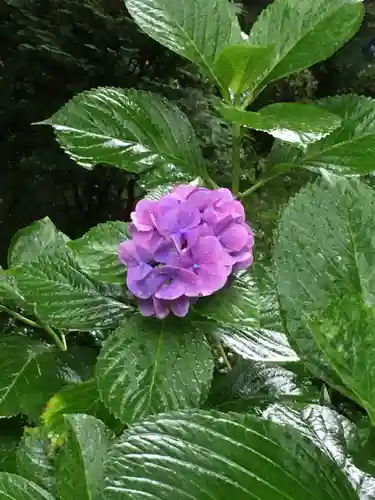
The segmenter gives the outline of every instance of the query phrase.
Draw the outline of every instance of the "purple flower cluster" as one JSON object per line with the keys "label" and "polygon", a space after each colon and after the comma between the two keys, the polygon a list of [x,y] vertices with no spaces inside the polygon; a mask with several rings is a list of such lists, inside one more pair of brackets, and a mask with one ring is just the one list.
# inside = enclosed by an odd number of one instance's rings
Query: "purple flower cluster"
{"label": "purple flower cluster", "polygon": [[224,286],[229,275],[234,271],[247,268],[252,262],[253,233],[246,223],[243,205],[235,199],[228,189],[222,188],[214,190],[188,185],[178,185],[173,191],[157,201],[151,200],[140,200],[131,216],[132,222],[129,226],[130,239],[121,243],[118,252],[120,261],[127,266],[127,287],[138,298],[141,313],[146,316],[166,317],[170,312],[181,317],[187,314],[190,303],[198,297],[210,295]]}

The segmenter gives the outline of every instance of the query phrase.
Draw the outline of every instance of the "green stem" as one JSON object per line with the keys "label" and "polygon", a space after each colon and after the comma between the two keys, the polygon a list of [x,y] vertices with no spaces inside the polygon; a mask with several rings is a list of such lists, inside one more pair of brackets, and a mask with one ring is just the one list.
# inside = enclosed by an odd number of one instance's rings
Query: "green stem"
{"label": "green stem", "polygon": [[34,321],[27,318],[17,312],[10,309],[2,305],[0,305],[0,311],[6,312],[8,314],[17,320],[18,320],[29,326],[36,328],[42,328],[39,324]]}
{"label": "green stem", "polygon": [[219,339],[217,345],[224,362],[227,367],[228,367],[229,371],[233,370],[230,362],[226,354],[222,344],[220,340]]}
{"label": "green stem", "polygon": [[218,186],[209,175],[209,174],[205,166],[202,166],[201,172],[202,174],[201,176],[204,181],[205,181],[207,185],[214,189],[217,189],[218,187]]}
{"label": "green stem", "polygon": [[19,313],[8,308],[6,306],[0,305],[0,311],[5,312],[15,319],[31,327],[40,329],[44,329],[53,339],[55,343],[61,350],[66,351],[67,347],[64,335],[62,333],[60,338],[49,325],[45,323],[34,313],[38,319],[39,323],[32,320],[24,316]]}
{"label": "green stem", "polygon": [[246,197],[256,191],[275,178],[276,178],[285,173],[286,172],[279,172],[274,175],[260,180],[257,182],[252,186],[243,192],[238,194],[238,199],[242,199]]}
{"label": "green stem", "polygon": [[65,337],[63,333],[61,333],[61,337],[46,323],[39,317],[35,314],[39,321],[42,328],[51,336],[55,343],[58,348],[63,351],[67,351],[67,346]]}
{"label": "green stem", "polygon": [[241,125],[234,123],[232,126],[232,138],[233,142],[232,151],[232,191],[235,196],[239,192],[241,165]]}

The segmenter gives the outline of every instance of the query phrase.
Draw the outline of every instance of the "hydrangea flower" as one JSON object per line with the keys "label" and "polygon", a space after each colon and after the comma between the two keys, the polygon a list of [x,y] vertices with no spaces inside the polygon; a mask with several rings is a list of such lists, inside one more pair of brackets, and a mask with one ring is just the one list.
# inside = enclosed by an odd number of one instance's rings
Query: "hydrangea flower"
{"label": "hydrangea flower", "polygon": [[228,189],[222,188],[214,190],[188,185],[178,185],[168,194],[159,200],[141,200],[136,206],[129,225],[130,239],[121,243],[118,250],[119,261],[127,267],[127,285],[132,294],[138,298],[140,311],[143,315],[164,318],[171,312],[177,316],[185,316],[188,312],[190,304],[200,297],[210,295],[223,287],[231,273],[248,267],[252,262],[253,232],[245,220],[245,214],[243,206]]}

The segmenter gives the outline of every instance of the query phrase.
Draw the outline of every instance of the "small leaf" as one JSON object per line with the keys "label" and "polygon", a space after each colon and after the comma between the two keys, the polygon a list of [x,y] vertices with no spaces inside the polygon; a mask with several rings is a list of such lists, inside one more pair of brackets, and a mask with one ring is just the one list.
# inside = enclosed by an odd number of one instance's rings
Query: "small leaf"
{"label": "small leaf", "polygon": [[55,354],[55,348],[21,335],[20,335],[0,339],[0,417],[7,417],[21,413],[25,413],[34,419],[38,418],[41,408],[53,393],[60,389],[63,382],[58,372],[57,361]]}
{"label": "small leaf", "polygon": [[91,415],[101,420],[111,428],[114,423],[114,418],[110,415],[108,411],[104,406],[100,399],[95,379],[91,379],[81,383],[73,383],[64,387],[49,400],[42,416],[43,421],[47,427],[57,432],[64,426],[64,414],[83,413]]}
{"label": "small leaf", "polygon": [[207,0],[185,0],[182,9],[180,0],[124,0],[130,14],[143,31],[149,36],[171,50],[197,64],[207,77],[220,86],[217,76],[214,70],[214,62],[217,56],[225,46],[242,42],[241,31],[235,11],[230,3],[226,0],[211,0],[208,4]]}
{"label": "small leaf", "polygon": [[16,279],[21,292],[28,302],[35,303],[38,316],[54,327],[70,330],[90,330],[95,328],[106,327],[116,324],[130,307],[104,295],[103,290],[90,278],[83,271],[74,257],[73,252],[66,247],[53,253],[43,255],[33,262],[11,271]]}
{"label": "small leaf", "polygon": [[375,411],[375,342],[373,334],[375,323],[374,309],[375,271],[372,263],[375,250],[373,234],[375,230],[375,193],[371,188],[354,180],[341,179],[336,184],[331,185],[322,180],[306,187],[290,202],[281,219],[274,256],[277,270],[277,285],[286,326],[291,343],[315,374],[324,378],[345,393],[345,385],[349,390],[351,395],[371,413]]}
{"label": "small leaf", "polygon": [[346,418],[330,408],[313,404],[307,405],[300,409],[296,409],[284,406],[280,404],[273,404],[263,412],[263,417],[268,419],[276,423],[294,428],[309,439],[333,460],[334,460],[347,476],[350,481],[362,500],[373,498],[373,494],[375,490],[375,478],[355,466],[349,453],[352,440],[355,433],[355,425]]}
{"label": "small leaf", "polygon": [[277,299],[271,276],[267,272],[260,270],[261,279],[255,279],[255,272],[246,272],[234,278],[230,284],[210,297],[200,299],[195,309],[198,314],[211,321],[207,326],[210,331],[216,321],[217,327],[215,332],[228,347],[245,358],[257,361],[295,361],[299,358],[290,346],[282,328]]}
{"label": "small leaf", "polygon": [[81,500],[91,500],[99,497],[103,486],[103,464],[106,457],[110,439],[110,433],[103,423],[99,420],[89,415],[81,414],[73,414],[64,416],[67,435],[56,457],[56,476],[59,495],[60,500],[71,500],[74,498]]}
{"label": "small leaf", "polygon": [[55,494],[56,482],[54,475],[54,467],[52,459],[49,455],[49,451],[50,446],[45,428],[37,427],[35,428],[26,428],[25,432],[17,451],[17,465],[18,473],[25,478],[33,482],[52,494]]}
{"label": "small leaf", "polygon": [[251,46],[247,44],[238,44],[225,47],[219,54],[215,62],[214,71],[220,81],[225,88],[230,89],[235,93],[252,92],[267,71],[269,63],[269,59],[274,50],[274,46],[265,47]]}
{"label": "small leaf", "polygon": [[99,163],[106,163],[128,171],[139,173],[153,166],[160,167],[172,164],[178,166],[187,171],[199,173],[203,160],[194,131],[186,116],[176,107],[157,95],[145,91],[105,87],[101,87],[78,94],[51,117],[40,123],[50,125],[55,129],[57,139],[67,154],[80,165],[90,169]]}
{"label": "small leaf", "polygon": [[222,411],[250,411],[254,412],[254,408],[265,408],[276,401],[291,402],[314,402],[319,400],[319,390],[301,369],[303,376],[281,366],[270,365],[263,363],[239,359],[229,373],[217,375],[214,379],[208,400],[208,405]]}
{"label": "small leaf", "polygon": [[0,497],[3,496],[4,500],[55,500],[53,496],[33,482],[26,479],[18,475],[4,472],[5,473],[0,473]]}
{"label": "small leaf", "polygon": [[135,315],[123,322],[104,344],[97,363],[97,383],[102,400],[111,412],[125,424],[149,414],[187,407],[198,406],[205,397],[212,377],[213,363],[211,352],[202,333],[196,329],[186,320],[170,318],[165,322]]}
{"label": "small leaf", "polygon": [[362,0],[318,0],[314,1],[306,0],[274,0],[261,14],[253,26],[249,35],[248,42],[251,46],[275,46],[275,50],[269,59],[269,72],[264,81],[265,84],[277,80],[313,65],[330,57],[356,33],[363,19],[364,9]]}
{"label": "small leaf", "polygon": [[341,121],[339,117],[316,106],[308,104],[284,103],[276,103],[265,107],[256,112],[245,111],[228,106],[222,105],[218,108],[223,117],[229,121],[242,125],[249,128],[266,132],[276,138],[287,142],[294,143],[300,146],[305,146],[311,143],[319,140],[328,135],[340,125]]}
{"label": "small leaf", "polygon": [[123,284],[125,280],[125,270],[124,266],[120,264],[118,257],[118,248],[120,243],[128,238],[127,229],[127,223],[120,221],[110,221],[98,225],[92,228],[84,235],[79,239],[71,241],[68,246],[73,250],[77,261],[84,272],[96,279],[108,283]]}
{"label": "small leaf", "polygon": [[261,499],[284,500],[317,500],[359,500],[340,469],[318,448],[294,430],[244,414],[195,411],[190,410],[155,416],[133,426],[120,437],[108,455],[104,496],[108,500],[155,498],[161,499],[178,498],[188,498],[192,500],[224,499],[233,498],[237,500]]}
{"label": "small leaf", "polygon": [[324,99],[317,103],[319,107],[342,118],[342,125],[324,139],[309,146],[304,155],[298,162],[301,165],[315,170],[323,168],[338,175],[365,175],[373,172],[374,168],[372,157],[375,146],[375,99],[362,96],[350,95],[344,95]]}
{"label": "small leaf", "polygon": [[21,265],[35,260],[45,251],[52,250],[65,245],[69,238],[64,233],[60,232],[49,218],[45,218],[34,222],[30,225],[16,232],[12,239],[8,252],[8,263],[9,267]]}

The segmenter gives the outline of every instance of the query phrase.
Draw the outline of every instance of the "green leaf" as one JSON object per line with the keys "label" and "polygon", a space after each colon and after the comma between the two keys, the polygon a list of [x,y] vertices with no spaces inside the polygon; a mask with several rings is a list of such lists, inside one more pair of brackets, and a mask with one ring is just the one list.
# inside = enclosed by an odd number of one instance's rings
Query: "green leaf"
{"label": "green leaf", "polygon": [[210,321],[206,326],[210,331],[216,322],[217,327],[215,333],[228,347],[245,358],[257,361],[297,361],[298,357],[289,344],[282,327],[279,311],[277,297],[271,275],[259,266],[259,274],[262,279],[257,279],[255,271],[242,273],[233,279],[230,285],[211,296],[200,300],[195,307],[196,312]]}
{"label": "green leaf", "polygon": [[263,412],[263,417],[279,424],[294,428],[303,435],[309,439],[337,464],[346,475],[359,495],[362,500],[373,498],[373,494],[375,490],[375,478],[366,473],[355,465],[350,454],[350,450],[354,436],[356,435],[356,427],[351,421],[330,408],[314,404],[305,406],[299,409],[284,406],[280,404],[273,404]]}
{"label": "green leaf", "polygon": [[127,229],[127,223],[120,221],[110,221],[98,225],[92,228],[84,235],[79,239],[71,241],[68,246],[73,250],[77,261],[84,272],[96,279],[108,283],[123,284],[125,279],[125,267],[119,263],[117,252],[120,243],[128,238]]}
{"label": "green leaf", "polygon": [[328,58],[342,46],[357,32],[363,19],[364,9],[362,0],[318,0],[314,1],[306,0],[276,0],[270,5],[264,9],[253,26],[249,35],[248,42],[251,46],[275,46],[275,50],[269,59],[269,72],[264,82],[266,84],[284,77],[313,65]]}
{"label": "green leaf", "polygon": [[274,256],[277,270],[277,285],[285,322],[292,345],[316,375],[320,376],[345,392],[341,379],[354,396],[370,413],[375,411],[375,343],[373,331],[375,325],[374,304],[375,275],[372,263],[375,246],[373,235],[375,228],[375,192],[369,187],[354,180],[340,179],[334,185],[322,180],[306,187],[290,202],[281,219]]}
{"label": "green leaf", "polygon": [[41,123],[50,125],[54,128],[58,142],[67,154],[80,165],[90,169],[99,163],[106,163],[128,171],[139,173],[151,167],[162,167],[172,164],[188,171],[199,173],[203,160],[194,131],[186,116],[176,107],[158,95],[149,92],[132,89],[102,87],[78,94],[53,115]]}
{"label": "green leaf", "polygon": [[223,411],[250,411],[254,412],[254,408],[265,408],[276,401],[291,402],[319,402],[319,389],[313,385],[312,381],[299,366],[301,374],[294,372],[281,366],[273,365],[241,359],[238,360],[230,372],[215,376],[207,402],[208,406]]}
{"label": "green leaf", "polygon": [[54,392],[60,389],[63,382],[58,371],[58,364],[55,354],[55,348],[21,335],[17,335],[0,339],[0,417],[6,417],[22,413],[29,415],[34,419],[38,418],[41,408]]}
{"label": "green leaf", "polygon": [[82,500],[92,500],[100,497],[103,485],[103,463],[106,457],[110,441],[110,434],[104,423],[90,415],[80,414],[65,415],[66,433],[65,440],[60,449],[56,458],[56,474],[57,484],[60,500],[71,500],[74,498]]}
{"label": "green leaf", "polygon": [[185,171],[172,165],[169,165],[162,168],[157,168],[151,169],[145,172],[140,176],[139,183],[140,187],[149,192],[150,191],[163,187],[163,189],[169,189],[178,184],[185,184],[191,182],[195,176],[191,173]]}
{"label": "green leaf", "polygon": [[170,318],[164,321],[146,318],[136,314],[123,322],[104,344],[97,363],[97,383],[102,400],[111,412],[125,424],[149,414],[199,405],[206,395],[212,377],[213,363],[211,352],[202,333],[191,325],[187,320]]}
{"label": "green leaf", "polygon": [[83,413],[91,415],[101,420],[112,428],[114,423],[114,418],[110,415],[108,411],[104,406],[100,399],[95,379],[91,379],[81,383],[73,383],[64,387],[49,400],[42,416],[43,421],[47,427],[57,432],[64,426],[64,414]]}
{"label": "green leaf", "polygon": [[124,0],[130,14],[145,33],[169,49],[197,64],[206,76],[221,87],[214,69],[214,64],[216,57],[225,46],[237,43],[242,41],[240,26],[233,6],[226,0],[185,0],[182,8],[180,0]]}
{"label": "green leaf", "polygon": [[18,474],[33,482],[52,494],[55,494],[56,482],[54,475],[54,467],[51,454],[50,456],[51,447],[47,437],[47,433],[45,429],[40,427],[34,428],[26,428],[25,432],[17,451],[17,464]]}
{"label": "green leaf", "polygon": [[250,92],[254,91],[258,83],[267,72],[270,58],[274,50],[274,46],[264,47],[251,46],[247,44],[238,44],[225,47],[219,54],[215,62],[214,71],[224,88],[229,89],[236,93]]}
{"label": "green leaf", "polygon": [[0,497],[3,496],[4,500],[55,500],[53,496],[33,482],[26,479],[18,475],[3,472],[5,473],[0,473]]}
{"label": "green leaf", "polygon": [[17,418],[4,418],[0,420],[0,472],[8,472],[15,473],[17,472],[16,455],[16,451],[21,439],[23,430],[23,423]]}
{"label": "green leaf", "polygon": [[342,472],[322,451],[294,430],[244,414],[226,414],[218,412],[183,411],[174,413],[158,415],[133,426],[121,436],[108,455],[104,495],[107,500],[140,499],[147,498],[169,499],[172,495],[176,498],[188,498],[192,500],[224,499],[233,498],[237,500],[261,499],[284,500],[317,500],[359,500]]}
{"label": "green leaf", "polygon": [[18,288],[16,281],[13,277],[9,275],[8,271],[5,270],[0,267],[0,303],[10,307],[26,309],[27,305]]}
{"label": "green leaf", "polygon": [[342,118],[341,126],[324,139],[311,145],[307,148],[303,157],[299,159],[297,164],[316,170],[322,168],[326,169],[338,175],[368,174],[374,171],[372,157],[375,146],[375,99],[353,95],[346,95],[323,99],[317,103],[319,107]]}
{"label": "green leaf", "polygon": [[55,249],[65,245],[69,238],[64,233],[60,232],[49,218],[46,217],[42,219],[34,222],[30,225],[16,232],[13,237],[8,252],[8,263],[9,267],[18,266],[36,260],[43,252]]}
{"label": "green leaf", "polygon": [[225,105],[221,105],[218,109],[224,118],[229,121],[234,122],[243,126],[268,133],[278,139],[304,147],[310,143],[317,141],[328,135],[340,125],[341,121],[339,117],[316,106],[308,104],[284,103],[276,103],[265,107],[256,112],[245,111]]}
{"label": "green leaf", "polygon": [[70,330],[90,330],[95,328],[108,327],[117,323],[130,307],[104,295],[103,290],[88,276],[84,272],[79,265],[70,249],[63,248],[53,253],[42,255],[36,260],[12,271],[16,279],[21,292],[28,302],[35,303],[38,316],[54,327]]}

